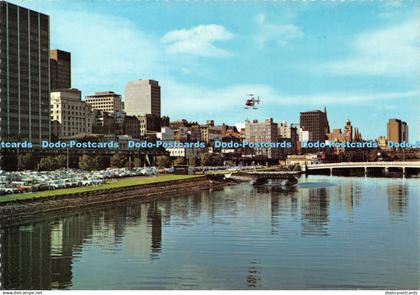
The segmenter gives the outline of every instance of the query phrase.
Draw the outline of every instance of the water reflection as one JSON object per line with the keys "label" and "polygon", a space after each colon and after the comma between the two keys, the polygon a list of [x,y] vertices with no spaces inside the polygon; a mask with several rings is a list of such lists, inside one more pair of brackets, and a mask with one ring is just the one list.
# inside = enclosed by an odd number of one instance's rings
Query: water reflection
{"label": "water reflection", "polygon": [[94,212],[87,211],[83,214],[65,217],[55,220],[27,226],[21,226],[3,231],[0,238],[1,254],[1,285],[3,289],[63,289],[71,287],[73,276],[72,269],[73,259],[79,259],[83,244],[87,241],[99,248],[106,249],[112,249],[122,241],[123,237],[127,238],[128,255],[137,255],[148,256],[152,259],[157,259],[161,249],[162,229],[160,211],[156,209],[157,203],[153,202],[146,204],[137,204]]}
{"label": "water reflection", "polygon": [[[383,184],[361,178],[313,177],[303,181],[302,187],[286,190],[272,184],[254,188],[246,184],[226,188],[221,191],[210,192],[204,191],[143,203],[136,201],[106,209],[95,210],[89,209],[31,225],[4,229],[0,237],[1,255],[0,277],[1,287],[5,289],[112,289],[219,288],[223,289],[274,288],[314,288],[355,286],[365,288],[419,287],[415,272],[418,268],[418,241],[413,240],[420,226],[411,223],[409,204],[419,204],[410,200],[418,195],[418,183],[398,180],[381,180]],[[400,249],[388,239],[389,235],[399,240],[407,249]],[[405,264],[406,272],[395,275],[395,264]],[[396,214],[401,222],[385,225]],[[101,267],[107,261],[113,265],[112,269]],[[338,260],[344,267],[331,268]],[[381,209],[387,206],[389,214]],[[381,251],[377,251],[377,245],[381,245]],[[86,274],[93,276],[87,281]],[[405,283],[400,286],[398,279]],[[368,266],[363,263],[371,260]],[[89,269],[95,269],[94,275]]]}
{"label": "water reflection", "polygon": [[409,187],[408,185],[400,184],[394,184],[390,183],[387,187],[388,197],[388,206],[389,210],[391,213],[402,217],[406,215],[408,206]]}
{"label": "water reflection", "polygon": [[303,235],[328,235],[328,206],[329,202],[327,192],[325,188],[320,188],[322,189],[305,190],[304,189],[300,195],[301,201],[301,209],[302,231]]}
{"label": "water reflection", "polygon": [[252,260],[248,268],[247,273],[246,281],[248,289],[249,288],[256,288],[260,287],[261,279],[260,263],[254,260],[253,262]]}

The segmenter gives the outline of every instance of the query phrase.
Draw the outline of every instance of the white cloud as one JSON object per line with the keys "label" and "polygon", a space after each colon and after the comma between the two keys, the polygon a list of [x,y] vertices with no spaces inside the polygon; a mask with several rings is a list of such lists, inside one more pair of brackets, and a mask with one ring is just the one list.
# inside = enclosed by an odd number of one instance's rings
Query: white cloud
{"label": "white cloud", "polygon": [[408,21],[403,23],[383,29],[360,34],[353,40],[352,45],[353,53],[350,57],[327,64],[321,69],[334,74],[343,75],[378,75],[391,76],[414,75],[420,73],[419,44],[418,40],[419,36],[419,26],[417,21]]}
{"label": "white cloud", "polygon": [[137,28],[130,22],[122,18],[106,15],[101,15],[90,12],[56,10],[48,12],[51,14],[52,46],[56,46],[60,49],[70,51],[72,55],[72,66],[73,86],[82,89],[92,89],[92,86],[98,87],[97,91],[104,90],[113,90],[117,84],[120,89],[126,85],[118,85],[123,81],[127,81],[151,76],[162,71],[159,64],[159,45],[158,40],[148,35]]}
{"label": "white cloud", "polygon": [[263,47],[270,43],[273,43],[281,47],[288,45],[290,42],[303,38],[304,34],[301,28],[293,24],[272,24],[267,21],[267,17],[263,14],[258,14],[254,20],[257,25],[258,29],[255,39],[257,43],[260,47]]}
{"label": "white cloud", "polygon": [[166,49],[168,53],[176,54],[179,53],[184,53],[202,56],[224,56],[229,55],[229,52],[214,45],[215,42],[220,41],[224,41],[232,39],[235,36],[223,26],[219,25],[212,24],[208,25],[201,25],[193,27],[189,29],[174,30],[167,33],[161,38],[161,42],[167,45]]}

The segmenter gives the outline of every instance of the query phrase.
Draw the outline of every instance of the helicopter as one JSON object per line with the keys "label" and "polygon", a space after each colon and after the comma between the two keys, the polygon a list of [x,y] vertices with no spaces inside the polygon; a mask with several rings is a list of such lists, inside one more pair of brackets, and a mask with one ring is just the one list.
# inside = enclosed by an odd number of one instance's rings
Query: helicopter
{"label": "helicopter", "polygon": [[247,94],[247,98],[246,100],[244,109],[248,109],[252,108],[253,109],[257,109],[257,107],[256,105],[260,103],[260,99],[258,95],[257,99],[254,94]]}

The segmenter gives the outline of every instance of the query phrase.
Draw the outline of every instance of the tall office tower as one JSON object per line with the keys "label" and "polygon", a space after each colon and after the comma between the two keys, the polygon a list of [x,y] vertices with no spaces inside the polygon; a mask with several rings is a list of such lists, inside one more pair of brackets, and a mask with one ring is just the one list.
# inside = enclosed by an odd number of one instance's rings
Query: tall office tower
{"label": "tall office tower", "polygon": [[117,112],[121,112],[125,109],[124,108],[121,98],[121,95],[115,93],[111,91],[106,91],[108,92],[96,92],[95,95],[87,96],[86,95],[86,100],[87,104],[91,105],[92,108],[98,110],[111,113]]}
{"label": "tall office tower", "polygon": [[67,89],[71,88],[71,53],[64,51],[55,49],[50,51],[50,77],[51,81],[50,84],[51,90],[63,89]]}
{"label": "tall office tower", "polygon": [[49,94],[50,90],[49,53],[49,16],[0,0],[0,121],[0,140],[28,140],[37,145],[42,139],[50,139],[50,99]]}
{"label": "tall office tower", "polygon": [[324,112],[317,110],[305,112],[300,112],[300,126],[306,131],[310,131],[313,141],[323,141],[327,139],[327,135],[330,131],[327,115],[326,109],[324,109]]}
{"label": "tall office tower", "polygon": [[142,115],[151,114],[160,117],[161,115],[161,90],[158,81],[150,80],[137,80],[128,82],[125,88],[125,107],[127,114],[132,115]]}
{"label": "tall office tower", "polygon": [[402,132],[401,137],[402,135],[402,141],[408,142],[409,140],[409,131],[408,124],[406,122],[402,122]]}
{"label": "tall office tower", "polygon": [[[264,143],[277,142],[278,138],[278,124],[273,122],[273,118],[269,118],[262,122],[258,122],[257,120],[249,121],[245,121],[245,138],[248,142],[255,143],[260,142]],[[263,155],[270,159],[279,159],[279,148],[255,148],[256,155]]]}
{"label": "tall office tower", "polygon": [[407,123],[402,121],[399,119],[389,119],[389,120],[387,124],[387,140],[400,143],[401,142],[407,142],[409,139],[408,127]]}

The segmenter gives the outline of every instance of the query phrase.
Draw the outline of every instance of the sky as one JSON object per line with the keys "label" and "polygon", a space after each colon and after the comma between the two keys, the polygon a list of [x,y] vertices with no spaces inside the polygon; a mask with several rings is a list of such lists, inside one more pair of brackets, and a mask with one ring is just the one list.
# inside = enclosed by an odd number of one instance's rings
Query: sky
{"label": "sky", "polygon": [[[138,79],[154,79],[160,81],[162,96],[162,114],[173,120],[182,118],[202,122],[212,118],[218,123],[234,124],[249,119],[263,120],[271,117],[277,122],[299,123],[299,112],[327,108],[330,128],[342,128],[348,118],[359,129],[365,138],[373,139],[386,134],[386,124],[389,118],[399,118],[409,123],[410,141],[420,140],[420,99],[419,2],[415,0],[395,1],[285,1],[281,0],[263,1],[182,1],[118,0],[100,1],[33,0],[12,2],[50,15],[51,47],[72,52],[72,87],[80,89],[84,97],[98,91],[112,91],[124,95],[125,83]],[[261,103],[258,109],[243,109],[247,93],[260,95]]]}

